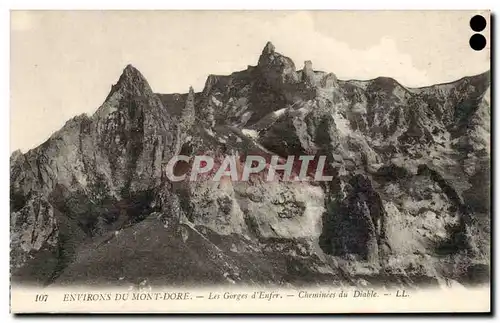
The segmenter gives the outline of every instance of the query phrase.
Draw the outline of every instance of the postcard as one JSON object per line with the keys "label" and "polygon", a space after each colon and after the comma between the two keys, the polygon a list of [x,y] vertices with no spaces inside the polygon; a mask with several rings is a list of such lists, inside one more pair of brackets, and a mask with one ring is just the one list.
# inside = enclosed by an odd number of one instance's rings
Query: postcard
{"label": "postcard", "polygon": [[466,11],[27,11],[11,11],[10,234],[11,313],[391,313],[490,312],[491,226],[491,134],[490,11]]}

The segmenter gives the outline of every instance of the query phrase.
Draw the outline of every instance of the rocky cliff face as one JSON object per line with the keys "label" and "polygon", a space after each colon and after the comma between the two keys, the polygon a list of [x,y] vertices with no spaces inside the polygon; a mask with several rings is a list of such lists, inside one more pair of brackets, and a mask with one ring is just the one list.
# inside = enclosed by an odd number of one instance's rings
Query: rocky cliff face
{"label": "rocky cliff face", "polygon": [[[40,146],[25,153],[15,152],[11,157],[11,265],[14,282],[45,284],[171,285],[225,283],[296,285],[312,284],[409,286],[488,283],[489,279],[490,249],[490,72],[449,83],[416,89],[403,87],[395,80],[383,77],[368,81],[339,81],[334,74],[316,71],[308,60],[299,71],[291,59],[277,52],[270,42],[264,48],[257,65],[227,76],[209,76],[202,93],[155,94],[141,73],[129,64],[100,108],[91,116],[76,116]],[[247,181],[168,181],[164,167],[175,154],[221,157],[228,155],[273,154],[283,157],[305,155],[326,156],[326,173],[334,178],[328,182],[267,182],[256,176]],[[189,171],[188,163],[177,170]]]}

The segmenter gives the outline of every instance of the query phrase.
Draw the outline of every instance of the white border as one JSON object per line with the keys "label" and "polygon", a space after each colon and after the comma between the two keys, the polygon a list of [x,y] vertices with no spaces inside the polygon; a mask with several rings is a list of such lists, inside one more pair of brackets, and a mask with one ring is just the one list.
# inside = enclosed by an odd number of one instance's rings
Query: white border
{"label": "white border", "polygon": [[368,1],[353,0],[331,3],[321,0],[297,1],[274,1],[264,0],[242,1],[218,0],[206,1],[186,0],[173,2],[149,0],[133,0],[111,1],[105,2],[97,0],[81,1],[67,1],[47,0],[43,1],[31,0],[24,0],[22,1],[6,1],[11,3],[9,8],[16,9],[120,9],[226,9],[278,9],[282,10],[287,9],[320,9],[351,10],[385,10],[389,9],[402,10],[411,10],[415,9],[420,10],[442,10],[488,9],[493,7],[494,1],[481,0],[467,1],[440,1],[432,0],[410,1],[386,1],[388,0]]}

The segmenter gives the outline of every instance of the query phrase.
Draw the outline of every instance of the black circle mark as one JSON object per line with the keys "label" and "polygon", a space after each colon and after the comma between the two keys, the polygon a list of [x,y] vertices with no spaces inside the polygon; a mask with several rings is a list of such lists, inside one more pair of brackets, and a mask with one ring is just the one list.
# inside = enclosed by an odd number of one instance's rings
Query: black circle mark
{"label": "black circle mark", "polygon": [[486,39],[483,35],[479,34],[475,34],[470,38],[469,43],[471,48],[477,51],[479,51],[485,48],[486,44]]}
{"label": "black circle mark", "polygon": [[470,26],[472,30],[476,32],[480,32],[484,30],[487,24],[486,20],[483,16],[479,15],[476,15],[472,17],[470,21]]}

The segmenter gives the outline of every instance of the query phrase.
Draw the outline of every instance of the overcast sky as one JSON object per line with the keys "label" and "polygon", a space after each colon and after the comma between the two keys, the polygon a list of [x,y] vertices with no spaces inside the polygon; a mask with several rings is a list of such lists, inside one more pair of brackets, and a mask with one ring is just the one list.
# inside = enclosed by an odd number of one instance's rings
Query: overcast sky
{"label": "overcast sky", "polygon": [[[379,76],[391,76],[404,85],[414,87],[456,80],[464,76],[481,73],[489,69],[489,45],[478,53],[469,47],[468,40],[473,33],[469,26],[470,17],[479,12],[461,11],[389,11],[371,12],[365,11],[263,12],[224,12],[208,11],[186,12],[146,11],[67,11],[37,11],[25,12],[17,11],[11,13],[11,150],[20,149],[24,152],[42,143],[71,117],[83,113],[92,114],[101,104],[126,65],[130,63],[140,70],[155,91],[164,93],[187,92],[190,85],[200,92],[208,74],[227,74],[256,64],[261,51],[267,41],[272,41],[277,51],[293,59],[298,69],[302,68],[304,60],[312,60],[314,69],[335,73],[341,79],[369,79]],[[490,16],[483,12],[488,21]]]}

